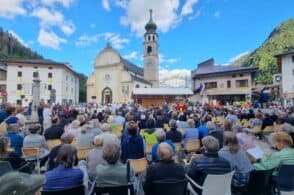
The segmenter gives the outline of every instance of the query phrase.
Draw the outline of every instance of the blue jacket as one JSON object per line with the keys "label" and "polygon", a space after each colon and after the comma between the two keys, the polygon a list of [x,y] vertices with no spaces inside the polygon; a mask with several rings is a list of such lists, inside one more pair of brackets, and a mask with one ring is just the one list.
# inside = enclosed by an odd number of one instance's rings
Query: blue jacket
{"label": "blue jacket", "polygon": [[8,137],[10,140],[10,145],[13,149],[14,148],[16,154],[20,156],[21,158],[22,154],[23,141],[23,137],[16,133],[9,133],[5,136]]}
{"label": "blue jacket", "polygon": [[137,159],[142,158],[145,156],[144,151],[144,143],[143,138],[139,135],[137,135],[133,136],[129,134],[125,134],[122,138],[121,145],[121,159],[122,163],[124,163],[128,160],[126,159]]}
{"label": "blue jacket", "polygon": [[46,178],[46,182],[43,186],[43,190],[48,190],[46,191],[55,190],[59,190],[68,189],[80,186],[83,184],[83,172],[78,168],[64,168],[64,166],[60,165],[59,166],[52,170],[47,172],[44,174]]}

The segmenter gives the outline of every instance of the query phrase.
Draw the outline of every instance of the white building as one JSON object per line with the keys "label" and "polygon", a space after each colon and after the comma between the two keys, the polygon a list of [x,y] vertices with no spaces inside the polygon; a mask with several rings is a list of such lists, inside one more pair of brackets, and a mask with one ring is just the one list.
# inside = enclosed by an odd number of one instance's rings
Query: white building
{"label": "white building", "polygon": [[277,57],[278,62],[278,66],[281,72],[282,82],[282,92],[284,99],[284,103],[286,104],[290,104],[294,105],[294,50],[290,50],[292,51],[285,52],[281,54],[274,56]]}
{"label": "white building", "polygon": [[6,75],[6,83],[7,101],[13,103],[25,106],[33,100],[33,94],[32,90],[33,86],[33,80],[36,76],[36,72],[38,72],[40,80],[40,99],[45,102],[58,103],[70,103],[74,104],[79,102],[79,78],[77,73],[68,65],[64,63],[55,62],[50,60],[1,60],[0,64],[5,65],[7,70]]}

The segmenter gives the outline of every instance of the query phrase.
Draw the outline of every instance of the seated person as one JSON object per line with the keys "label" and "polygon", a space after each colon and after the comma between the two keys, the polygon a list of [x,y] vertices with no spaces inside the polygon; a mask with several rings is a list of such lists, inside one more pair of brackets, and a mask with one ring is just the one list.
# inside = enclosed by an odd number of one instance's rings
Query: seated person
{"label": "seated person", "polygon": [[182,142],[185,147],[187,143],[187,142],[193,140],[195,140],[199,139],[199,133],[197,128],[195,128],[195,121],[192,119],[188,119],[187,124],[188,122],[189,127],[184,129],[183,137],[183,141]]}
{"label": "seated person", "polygon": [[146,122],[146,128],[143,134],[143,137],[147,145],[148,144],[155,144],[157,141],[155,131],[156,131],[155,124],[155,120],[153,118],[149,118]]}
{"label": "seated person", "polygon": [[49,191],[60,190],[64,190],[74,188],[83,185],[83,173],[79,168],[75,168],[74,166],[76,162],[77,158],[77,149],[69,144],[63,144],[60,148],[57,155],[56,162],[58,166],[52,170],[49,171],[44,174],[46,178],[46,182],[43,186],[43,190]]}
{"label": "seated person", "polygon": [[233,132],[225,132],[224,135],[224,145],[223,147],[218,153],[219,156],[222,157],[230,162],[231,166],[232,169],[236,169],[232,180],[232,185],[237,187],[246,186],[249,180],[249,175],[250,173],[254,168],[251,163],[246,153],[241,147],[238,142],[238,140],[236,136],[235,136]]}
{"label": "seated person", "polygon": [[[59,151],[61,146],[65,144],[71,144],[73,140],[74,136],[70,133],[66,133],[68,132],[64,133],[63,134],[60,139],[61,140],[61,144],[52,148],[48,156],[48,170],[50,170],[56,167],[56,159],[58,152]],[[75,160],[78,161],[78,159]],[[77,162],[76,163],[77,165]]]}
{"label": "seated person", "polygon": [[173,155],[174,153],[172,147],[168,144],[164,142],[160,143],[158,147],[157,154],[160,160],[156,163],[150,165],[147,170],[146,175],[146,179],[143,187],[146,194],[150,194],[150,192],[152,188],[152,182],[160,180],[169,179],[181,180],[185,179],[185,174],[184,167],[180,164],[176,164],[173,159]]}
{"label": "seated person", "polygon": [[[276,132],[278,133],[273,133],[272,137],[272,141],[275,146],[278,150],[273,152],[267,156],[259,160],[259,162],[255,163],[254,166],[256,170],[266,170],[276,168],[281,165],[283,164],[294,165],[294,148],[290,148],[293,146],[293,141],[290,135],[289,135],[285,132]],[[273,175],[276,175],[277,173],[278,172],[274,171]]]}
{"label": "seated person", "polygon": [[89,177],[90,180],[94,180],[96,175],[96,167],[98,164],[102,164],[105,163],[105,162],[102,156],[103,138],[103,136],[102,135],[99,135],[95,136],[93,144],[94,146],[94,148],[90,150],[90,151],[86,160],[86,165]]}
{"label": "seated person", "polygon": [[169,140],[170,140],[175,143],[176,142],[181,142],[182,140],[182,134],[181,132],[177,130],[177,124],[176,120],[172,119],[169,122],[170,129],[166,134],[166,139]]}
{"label": "seated person", "polygon": [[20,157],[22,156],[23,138],[20,134],[19,136],[19,125],[16,123],[12,123],[7,126],[7,132],[8,132],[6,136],[7,137],[10,139],[10,147],[14,149],[15,153]]}
{"label": "seated person", "polygon": [[[105,164],[98,164],[96,168],[96,185],[100,187],[107,186],[116,186],[127,185],[132,178],[133,178],[133,174],[131,170],[129,173],[131,174],[127,174],[128,170],[127,169],[127,165],[119,162],[120,154],[120,147],[116,144],[112,142],[108,143],[104,143],[102,154],[103,158],[106,162]],[[129,178],[126,176],[130,176]]]}
{"label": "seated person", "polygon": [[91,126],[87,124],[86,124],[81,127],[81,132],[77,137],[77,148],[80,149],[78,148],[92,147],[92,143],[93,143],[94,136],[91,131]]}
{"label": "seated person", "polygon": [[[229,162],[225,159],[221,157],[218,156],[219,144],[217,139],[212,136],[207,136],[202,139],[202,143],[205,151],[202,156],[193,159],[190,165],[187,170],[188,175],[197,183],[200,185],[203,185],[205,179],[208,174],[223,174],[227,173],[231,171],[231,166]],[[197,188],[195,190],[199,192]]]}
{"label": "seated person", "polygon": [[34,169],[34,165],[28,162],[26,162],[26,160],[22,158],[13,151],[13,149],[9,148],[9,138],[2,136],[0,136],[0,161],[8,161],[14,170],[18,170],[19,171],[28,173],[32,173],[33,169]]}
{"label": "seated person", "polygon": [[60,139],[61,135],[63,134],[64,130],[59,124],[60,124],[60,121],[58,117],[54,117],[53,119],[52,117],[52,125],[47,129],[45,129],[44,135],[46,140],[59,139]]}
{"label": "seated person", "polygon": [[173,156],[176,152],[175,151],[175,147],[172,141],[170,140],[166,140],[166,135],[163,129],[157,129],[156,132],[156,137],[158,142],[154,145],[153,144],[152,151],[152,161],[157,162],[155,161],[159,161],[159,158],[157,154],[157,150],[160,143],[164,142],[168,143],[171,147],[173,151]]}

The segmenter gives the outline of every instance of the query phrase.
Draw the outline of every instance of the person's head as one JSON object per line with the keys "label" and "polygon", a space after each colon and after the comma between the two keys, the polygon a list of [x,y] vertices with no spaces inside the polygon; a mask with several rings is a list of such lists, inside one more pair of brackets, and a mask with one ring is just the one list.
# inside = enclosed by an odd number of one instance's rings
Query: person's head
{"label": "person's head", "polygon": [[226,131],[225,133],[224,131],[224,145],[228,147],[231,153],[235,153],[238,152],[239,148],[240,148],[238,140],[236,136],[233,132]]}
{"label": "person's head", "polygon": [[110,125],[107,123],[103,123],[101,127],[101,131],[104,132],[109,132],[110,130]]}
{"label": "person's head", "polygon": [[161,129],[157,129],[155,132],[156,136],[158,142],[161,142],[166,140],[166,135],[163,129],[159,128]]}
{"label": "person's head", "polygon": [[72,168],[74,165],[77,159],[77,149],[73,146],[69,144],[63,144],[60,148],[57,155],[56,159],[56,163],[65,167],[66,168]]}
{"label": "person's head", "polygon": [[191,128],[194,128],[195,126],[195,121],[192,119],[188,119],[187,124],[188,122],[188,126]]}
{"label": "person's head", "polygon": [[235,125],[232,129],[233,132],[236,133],[242,133],[243,132],[243,128],[239,125]]}
{"label": "person's head", "polygon": [[24,108],[20,106],[19,105],[16,109],[16,112],[17,114],[22,113],[24,112]]}
{"label": "person's head", "polygon": [[170,145],[164,142],[162,143],[160,143],[157,150],[157,154],[160,160],[163,161],[171,161],[173,157],[173,151]]}
{"label": "person's head", "polygon": [[88,125],[90,124],[86,124],[81,127],[81,132],[82,134],[86,134],[87,133],[91,130],[92,126]]}
{"label": "person's head", "polygon": [[208,131],[212,131],[216,129],[214,128],[216,128],[214,123],[212,121],[208,121],[206,125],[206,126],[208,130]]}
{"label": "person's head", "polygon": [[99,126],[99,120],[97,119],[93,119],[90,121],[94,128],[98,128]]}
{"label": "person's head", "polygon": [[7,127],[7,132],[10,133],[18,133],[20,125],[19,127],[19,124],[15,123],[11,123],[13,124],[9,124]]}
{"label": "person's head", "polygon": [[177,124],[176,120],[172,119],[169,121],[169,124],[170,128],[174,128],[173,129],[177,128]]}
{"label": "person's head", "polygon": [[112,165],[117,163],[119,159],[120,155],[120,148],[117,144],[113,143],[108,143],[104,145],[103,148],[102,156],[105,161],[109,164],[113,164]]}
{"label": "person's head", "polygon": [[70,133],[66,132],[65,133],[64,132],[60,138],[60,139],[63,144],[71,144],[74,138],[74,135]]}
{"label": "person's head", "polygon": [[137,133],[138,128],[136,122],[134,121],[130,121],[127,126],[128,133],[133,136],[135,136]]}
{"label": "person's head", "polygon": [[277,133],[273,133],[272,138],[273,143],[274,143],[277,148],[277,149],[281,150],[281,149],[293,146],[293,141],[291,136],[285,132],[275,132]]}
{"label": "person's head", "polygon": [[223,130],[226,131],[232,131],[232,123],[228,120],[224,120],[223,126]]}
{"label": "person's head", "polygon": [[262,120],[263,118],[263,116],[261,112],[257,112],[255,115],[255,118]]}
{"label": "person's head", "polygon": [[8,115],[15,115],[16,113],[16,107],[15,107],[11,105],[10,105],[6,107],[6,111]]}
{"label": "person's head", "polygon": [[150,118],[146,121],[146,126],[149,130],[150,129],[154,128],[155,124],[155,123],[154,119]]}
{"label": "person's head", "polygon": [[71,126],[73,129],[77,129],[79,127],[80,123],[80,121],[78,120],[74,120],[73,122],[72,120]]}
{"label": "person's head", "polygon": [[217,139],[212,136],[207,136],[203,138],[202,141],[203,146],[206,152],[211,153],[217,153],[219,149],[219,143]]}
{"label": "person's head", "polygon": [[28,128],[30,133],[32,134],[36,134],[36,133],[40,132],[41,128],[41,126],[39,125],[30,125]]}
{"label": "person's head", "polygon": [[9,138],[8,138],[4,136],[0,136],[0,156],[6,154],[8,150],[9,146]]}
{"label": "person's head", "polygon": [[50,120],[52,121],[52,125],[57,125],[61,122],[60,121],[58,117],[54,117]]}
{"label": "person's head", "polygon": [[97,148],[99,148],[103,146],[103,135],[100,134],[100,135],[95,136],[93,141],[93,145]]}

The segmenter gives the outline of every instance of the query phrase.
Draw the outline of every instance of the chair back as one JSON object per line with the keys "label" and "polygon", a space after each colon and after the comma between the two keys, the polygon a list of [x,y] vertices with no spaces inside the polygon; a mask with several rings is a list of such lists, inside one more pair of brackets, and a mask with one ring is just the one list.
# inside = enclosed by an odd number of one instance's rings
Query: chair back
{"label": "chair back", "polygon": [[293,195],[294,193],[294,165],[282,165],[278,168],[277,181],[277,188],[281,191],[292,191]]}
{"label": "chair back", "polygon": [[[185,195],[186,193],[187,180],[185,179],[181,180],[173,179],[163,179],[165,180],[154,181],[152,182],[150,195],[169,195],[173,194],[178,195]],[[149,195],[148,193],[147,195]]]}
{"label": "chair back", "polygon": [[77,151],[77,155],[79,160],[83,160],[86,159],[89,153],[92,148],[90,147],[86,147],[82,148],[79,148]]}
{"label": "chair back", "polygon": [[13,169],[9,161],[0,161],[0,177],[5,174],[9,172],[13,171]]}
{"label": "chair back", "polygon": [[151,154],[152,150],[153,144],[146,144],[146,154]]}
{"label": "chair back", "polygon": [[192,140],[188,141],[185,147],[185,151],[189,153],[190,152],[194,152],[199,150],[200,148],[200,142],[197,138],[197,140]]}
{"label": "chair back", "polygon": [[135,173],[139,173],[137,174],[145,172],[148,166],[148,162],[146,158],[143,158],[139,159],[129,159],[130,166],[131,166]]}
{"label": "chair back", "polygon": [[22,150],[26,158],[30,157],[34,157],[39,158],[39,154],[40,150],[38,147],[27,147],[25,148],[26,147],[22,148]]}
{"label": "chair back", "polygon": [[41,195],[85,195],[85,192],[83,184],[82,186],[80,186],[73,188],[63,190],[45,191],[41,191]]}
{"label": "chair back", "polygon": [[47,143],[49,150],[50,150],[55,147],[61,144],[61,143],[60,139],[55,139],[53,140],[48,140]]}
{"label": "chair back", "polygon": [[180,151],[181,151],[181,149],[182,147],[180,142],[175,142],[174,144],[176,153]]}
{"label": "chair back", "polygon": [[273,126],[266,126],[264,130],[262,131],[265,132],[269,133],[274,131],[274,130]]}
{"label": "chair back", "polygon": [[134,195],[134,189],[132,184],[128,184],[128,185],[121,186],[117,186],[101,187],[95,187],[93,192],[92,195],[95,193],[97,195],[105,195],[103,194],[112,195]]}
{"label": "chair back", "polygon": [[247,189],[248,189],[248,194],[256,195],[267,194],[271,194],[271,181],[273,170],[274,169],[270,169],[270,170],[258,170],[253,171],[250,173],[250,177]]}
{"label": "chair back", "polygon": [[252,129],[252,133],[256,134],[261,132],[261,126],[257,125],[259,126],[254,126]]}
{"label": "chair back", "polygon": [[77,140],[78,139],[74,138],[71,144],[71,145],[76,146],[77,144]]}
{"label": "chair back", "polygon": [[228,173],[220,175],[215,175],[209,174],[207,175],[203,184],[203,186],[202,195],[228,195],[226,194],[231,195],[231,182],[233,175],[235,171],[233,171]]}

